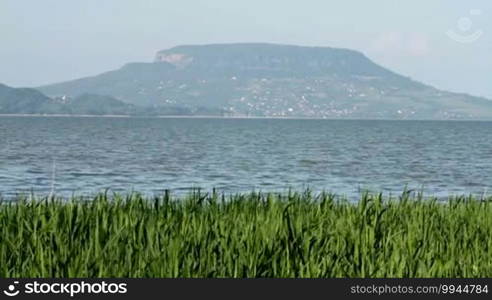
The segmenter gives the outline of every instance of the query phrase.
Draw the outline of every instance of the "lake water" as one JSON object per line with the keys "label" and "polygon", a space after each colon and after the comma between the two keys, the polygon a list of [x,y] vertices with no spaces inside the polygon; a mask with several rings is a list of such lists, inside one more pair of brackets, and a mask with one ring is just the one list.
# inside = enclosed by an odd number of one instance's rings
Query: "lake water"
{"label": "lake water", "polygon": [[386,121],[242,119],[151,118],[0,117],[0,194],[7,198],[20,192],[32,191],[45,196],[53,190],[59,195],[89,194],[109,188],[115,191],[138,191],[150,194],[159,193],[168,188],[179,194],[198,187],[209,190],[214,187],[225,192],[262,191],[286,191],[290,188],[299,189],[310,188],[315,191],[324,190],[354,198],[364,189],[399,194],[405,187],[418,189],[423,188],[426,194],[445,197],[452,194],[487,193],[492,186],[492,122]]}

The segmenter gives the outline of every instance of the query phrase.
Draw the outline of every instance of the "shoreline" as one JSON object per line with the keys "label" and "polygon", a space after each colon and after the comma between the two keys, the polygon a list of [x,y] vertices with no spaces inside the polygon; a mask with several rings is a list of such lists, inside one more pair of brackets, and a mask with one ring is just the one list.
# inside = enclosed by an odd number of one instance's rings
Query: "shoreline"
{"label": "shoreline", "polygon": [[166,189],[151,191],[125,190],[108,188],[90,191],[50,192],[37,192],[32,189],[12,193],[6,192],[0,193],[0,199],[9,202],[15,202],[19,199],[39,200],[52,199],[63,201],[69,201],[72,199],[93,199],[103,195],[109,198],[128,197],[139,196],[137,197],[152,198],[169,197],[177,200],[181,200],[198,195],[209,197],[213,196],[229,198],[252,195],[262,196],[286,197],[290,195],[299,195],[297,196],[309,195],[314,198],[328,195],[337,201],[345,202],[353,204],[357,204],[361,198],[368,197],[380,197],[386,201],[398,201],[402,198],[411,198],[426,202],[433,201],[440,203],[446,203],[460,199],[472,199],[478,201],[488,201],[492,202],[492,195],[486,192],[436,193],[431,192],[427,193],[423,190],[407,190],[403,189],[399,192],[395,191],[379,191],[363,190],[356,194],[334,192],[329,190],[299,189],[269,190],[254,189],[248,190],[230,191],[212,188],[210,189],[189,187],[185,189]]}
{"label": "shoreline", "polygon": [[224,119],[259,120],[319,120],[342,121],[403,121],[440,122],[492,122],[492,120],[486,119],[391,119],[359,118],[333,118],[311,117],[287,117],[265,116],[222,116],[200,115],[158,115],[154,116],[136,115],[97,115],[75,114],[0,114],[0,118],[14,118],[18,117],[33,118],[124,118],[147,119]]}

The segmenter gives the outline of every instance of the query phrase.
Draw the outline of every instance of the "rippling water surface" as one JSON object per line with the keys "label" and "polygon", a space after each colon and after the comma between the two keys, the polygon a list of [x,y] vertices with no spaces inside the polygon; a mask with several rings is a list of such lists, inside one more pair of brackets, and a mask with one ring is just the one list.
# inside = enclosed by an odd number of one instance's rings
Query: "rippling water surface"
{"label": "rippling water surface", "polygon": [[250,119],[177,119],[41,117],[0,117],[0,194],[10,196],[20,192],[33,191],[37,194],[48,194],[53,190],[60,195],[89,194],[109,188],[115,191],[138,191],[150,194],[160,193],[165,189],[171,189],[178,193],[199,187],[209,190],[214,187],[227,192],[238,192],[255,190],[270,191],[286,191],[290,188],[310,188],[316,191],[325,190],[355,198],[362,189],[399,193],[406,187],[423,190],[429,195],[446,196],[451,194],[486,193],[492,186],[492,122],[371,121]]}

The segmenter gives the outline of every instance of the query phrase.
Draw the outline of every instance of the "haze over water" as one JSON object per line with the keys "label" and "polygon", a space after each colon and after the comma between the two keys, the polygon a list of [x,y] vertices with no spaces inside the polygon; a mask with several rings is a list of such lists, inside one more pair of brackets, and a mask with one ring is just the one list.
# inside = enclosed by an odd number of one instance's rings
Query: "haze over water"
{"label": "haze over water", "polygon": [[114,191],[128,192],[132,190],[149,194],[159,194],[167,188],[179,194],[198,187],[208,191],[214,187],[227,193],[246,192],[254,190],[284,192],[291,188],[298,190],[308,188],[317,191],[325,190],[356,199],[362,190],[400,194],[406,185],[411,189],[423,189],[426,195],[446,196],[471,193],[482,195],[492,186],[492,122],[396,121],[251,119],[146,118],[10,117],[0,117],[0,192],[3,197],[9,197],[21,192],[31,192],[45,196],[53,191],[61,196],[87,195],[109,188]]}

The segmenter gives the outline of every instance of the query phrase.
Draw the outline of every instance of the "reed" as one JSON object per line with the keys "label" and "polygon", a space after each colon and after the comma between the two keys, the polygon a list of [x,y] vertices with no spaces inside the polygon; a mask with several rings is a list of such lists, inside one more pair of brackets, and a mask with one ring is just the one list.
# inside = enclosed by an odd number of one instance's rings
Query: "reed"
{"label": "reed", "polygon": [[204,194],[197,191],[178,199],[166,194],[152,199],[138,194],[122,195],[100,194],[89,200],[79,198],[65,199],[57,198],[31,199],[19,197],[13,201],[3,201],[0,207],[0,277],[242,277],[291,277],[302,278],[325,277],[492,277],[492,199],[475,199],[471,197],[456,197],[444,202],[406,193],[397,198],[389,199],[379,195],[364,194],[356,204],[341,200],[328,193],[314,194],[309,192],[276,194],[249,193],[226,196],[216,193]]}

